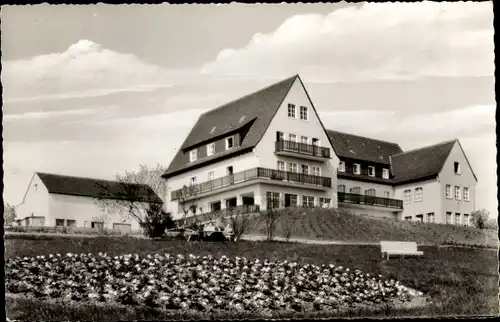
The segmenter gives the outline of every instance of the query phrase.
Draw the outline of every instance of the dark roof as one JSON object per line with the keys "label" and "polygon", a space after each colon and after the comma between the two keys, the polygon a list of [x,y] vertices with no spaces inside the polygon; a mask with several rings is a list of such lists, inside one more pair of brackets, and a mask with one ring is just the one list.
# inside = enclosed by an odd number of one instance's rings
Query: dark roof
{"label": "dark roof", "polygon": [[393,180],[395,184],[401,184],[422,179],[434,177],[438,175],[442,169],[454,145],[457,140],[452,140],[409,151],[392,156],[392,168],[394,176]]}
{"label": "dark roof", "polygon": [[[125,189],[124,184],[116,181],[70,176],[37,172],[37,174],[50,193],[59,194],[90,197],[96,198],[103,196],[114,196],[108,199],[120,199],[119,195],[126,196],[130,195],[129,189]],[[161,203],[163,202],[153,190],[148,185],[140,184],[127,184],[128,187],[133,189],[132,191],[137,191],[138,199],[145,202]]]}
{"label": "dark roof", "polygon": [[340,158],[347,158],[371,162],[390,165],[390,156],[397,154],[404,152],[403,151],[398,144],[346,133],[330,130],[326,130],[331,143],[336,154]]}
{"label": "dark roof", "polygon": [[[191,130],[181,147],[177,152],[165,174],[164,177],[169,177],[175,174],[220,158],[246,151],[256,146],[262,137],[290,89],[295,80],[300,76],[297,75],[271,85],[270,86],[245,96],[204,113],[198,118],[197,122]],[[235,131],[247,125],[252,122],[252,123],[240,146],[229,151],[224,155],[218,154],[198,160],[200,161],[187,164],[184,161],[184,155],[188,149],[213,140],[217,138]]]}

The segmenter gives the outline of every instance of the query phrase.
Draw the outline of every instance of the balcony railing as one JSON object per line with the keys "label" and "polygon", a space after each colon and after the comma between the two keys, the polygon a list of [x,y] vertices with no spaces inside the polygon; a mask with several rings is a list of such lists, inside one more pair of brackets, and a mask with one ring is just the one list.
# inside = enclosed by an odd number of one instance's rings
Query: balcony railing
{"label": "balcony railing", "polygon": [[203,193],[236,184],[260,178],[298,183],[309,184],[319,186],[327,187],[331,188],[331,178],[285,171],[258,167],[219,178],[198,184],[185,187],[171,192],[171,200],[177,200],[183,198],[188,198]]}
{"label": "balcony railing", "polygon": [[275,141],[275,152],[294,152],[309,155],[322,157],[326,158],[330,158],[330,149],[326,147],[317,146],[315,145],[286,140]]}
{"label": "balcony railing", "polygon": [[338,202],[350,203],[367,205],[376,206],[381,206],[391,208],[403,209],[403,202],[402,200],[386,198],[357,194],[346,193],[342,192],[338,192]]}

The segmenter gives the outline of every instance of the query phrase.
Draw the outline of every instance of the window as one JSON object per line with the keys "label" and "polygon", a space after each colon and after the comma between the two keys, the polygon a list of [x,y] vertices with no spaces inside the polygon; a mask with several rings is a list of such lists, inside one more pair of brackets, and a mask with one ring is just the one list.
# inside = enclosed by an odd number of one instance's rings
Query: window
{"label": "window", "polygon": [[196,161],[197,159],[197,150],[194,150],[190,151],[190,162]]}
{"label": "window", "polygon": [[451,199],[453,198],[452,195],[452,190],[451,185],[446,185],[445,188],[445,194],[447,199]]}
{"label": "window", "polygon": [[301,165],[302,174],[309,174],[309,166],[307,165]]}
{"label": "window", "polygon": [[469,216],[468,214],[464,214],[463,218],[464,220],[464,224],[465,226],[469,226],[470,224],[469,220]]}
{"label": "window", "polygon": [[214,172],[212,171],[208,173],[208,179],[209,181],[214,179]]}
{"label": "window", "polygon": [[308,120],[308,108],[303,106],[301,106],[300,109],[300,119],[303,120]]}
{"label": "window", "polygon": [[76,225],[76,220],[67,220],[67,226],[70,227],[75,227]]}
{"label": "window", "polygon": [[359,187],[352,187],[354,188],[350,188],[350,193],[355,194],[360,194],[361,192],[361,188]]}
{"label": "window", "polygon": [[283,141],[284,139],[284,133],[280,131],[277,131],[276,138],[277,141]]}
{"label": "window", "polygon": [[314,197],[310,196],[303,196],[303,206],[306,207],[314,207]]}
{"label": "window", "polygon": [[452,222],[452,213],[450,212],[446,212],[446,224],[451,224]]}
{"label": "window", "polygon": [[285,163],[282,161],[277,161],[277,169],[281,171],[285,171]]}
{"label": "window", "polygon": [[234,138],[232,137],[228,137],[230,138],[226,138],[226,150],[229,149],[233,148],[234,146]]}
{"label": "window", "polygon": [[375,168],[372,166],[368,166],[368,175],[374,177],[375,177]]}
{"label": "window", "polygon": [[358,164],[354,163],[353,166],[353,173],[355,174],[359,174],[361,173],[361,169],[360,164]]}
{"label": "window", "polygon": [[338,185],[337,190],[339,191],[337,192],[345,193],[345,185]]}
{"label": "window", "polygon": [[404,204],[410,204],[412,201],[412,193],[411,189],[406,189],[408,190],[404,190]]}
{"label": "window", "polygon": [[304,136],[301,136],[301,143],[306,144],[308,144],[308,137]]}
{"label": "window", "polygon": [[390,198],[390,192],[388,191],[384,191],[384,198]]}
{"label": "window", "polygon": [[266,192],[267,205],[267,209],[279,208],[280,194],[279,192]]}
{"label": "window", "polygon": [[375,189],[368,189],[366,190],[365,191],[365,195],[370,196],[375,196],[376,192]]}
{"label": "window", "polygon": [[210,156],[214,154],[215,152],[215,144],[213,143],[207,145],[207,156]]}
{"label": "window", "polygon": [[297,140],[297,138],[295,134],[291,134],[290,132],[289,137],[289,141],[296,142]]}
{"label": "window", "polygon": [[344,161],[340,161],[339,164],[338,171],[341,172],[345,172],[345,163]]}
{"label": "window", "polygon": [[298,167],[296,163],[290,163],[290,172],[292,172],[297,173],[298,171],[298,169],[297,171]]}
{"label": "window", "polygon": [[65,222],[65,220],[63,219],[56,219],[56,226],[64,226]]}
{"label": "window", "polygon": [[427,216],[427,222],[432,223],[436,222],[435,221],[434,217],[434,213],[428,213]]}
{"label": "window", "polygon": [[331,199],[329,198],[319,198],[319,202],[321,207],[326,208],[330,207],[331,203]]}
{"label": "window", "polygon": [[38,190],[38,184],[34,184],[35,191],[37,192]]}
{"label": "window", "polygon": [[454,162],[454,172],[457,176],[458,175],[461,173],[460,164],[459,162]]}
{"label": "window", "polygon": [[418,214],[420,215],[416,215],[416,217],[417,221],[423,223],[424,221],[424,219],[423,214]]}
{"label": "window", "polygon": [[296,118],[296,109],[294,104],[288,104],[288,117],[292,118]]}
{"label": "window", "polygon": [[463,199],[466,201],[470,201],[470,198],[469,191],[468,187],[463,187]]}
{"label": "window", "polygon": [[191,185],[196,185],[197,180],[196,177],[191,177],[190,182]]}
{"label": "window", "polygon": [[389,179],[389,169],[385,169],[385,167],[382,171],[382,177],[385,179]]}
{"label": "window", "polygon": [[456,200],[460,200],[461,199],[460,188],[459,186],[455,186],[454,189],[454,196]]}
{"label": "window", "polygon": [[233,166],[228,166],[226,170],[228,176],[229,175],[233,175]]}
{"label": "window", "polygon": [[423,189],[422,187],[418,187],[416,188],[415,189],[415,195],[414,200],[415,202],[419,202],[423,200]]}
{"label": "window", "polygon": [[406,216],[405,219],[407,221],[411,221],[412,220],[412,216]]}
{"label": "window", "polygon": [[459,225],[460,223],[461,218],[460,217],[460,213],[455,213],[455,225]]}
{"label": "window", "polygon": [[321,176],[321,172],[320,167],[313,167],[313,175],[316,176]]}

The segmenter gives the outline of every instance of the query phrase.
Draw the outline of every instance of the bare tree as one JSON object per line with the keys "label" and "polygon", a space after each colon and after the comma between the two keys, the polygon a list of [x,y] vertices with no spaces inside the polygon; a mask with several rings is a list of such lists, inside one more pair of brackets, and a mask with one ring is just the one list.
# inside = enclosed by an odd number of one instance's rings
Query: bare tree
{"label": "bare tree", "polygon": [[284,236],[287,242],[289,241],[291,236],[295,231],[297,224],[298,220],[300,216],[297,212],[302,208],[291,207],[290,208],[286,208],[286,216],[282,216],[281,221],[281,227],[283,231]]}
{"label": "bare tree", "polygon": [[95,199],[96,204],[102,209],[110,212],[124,214],[137,221],[146,234],[149,230],[148,225],[158,221],[156,217],[169,216],[162,209],[163,202],[160,196],[166,196],[168,188],[166,181],[160,176],[167,170],[159,164],[154,168],[149,168],[145,165],[140,165],[138,172],[130,172],[126,171],[124,175],[117,174],[115,181],[102,181],[97,184],[101,191]]}
{"label": "bare tree", "polygon": [[281,197],[279,200],[273,199],[268,200],[266,195],[266,200],[262,200],[261,203],[264,206],[266,206],[266,209],[262,211],[260,216],[264,223],[265,224],[266,240],[271,241],[274,239],[278,221],[282,214],[283,213],[284,201]]}
{"label": "bare tree", "polygon": [[238,241],[243,234],[244,234],[248,227],[250,222],[250,215],[244,211],[242,207],[232,208],[228,210],[228,216],[227,218],[232,229],[234,236],[234,241]]}

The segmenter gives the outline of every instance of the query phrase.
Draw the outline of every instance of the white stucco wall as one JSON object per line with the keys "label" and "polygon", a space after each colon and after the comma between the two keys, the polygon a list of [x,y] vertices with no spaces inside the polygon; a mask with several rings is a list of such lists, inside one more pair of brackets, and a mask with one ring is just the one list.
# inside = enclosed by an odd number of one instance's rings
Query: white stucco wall
{"label": "white stucco wall", "polygon": [[37,174],[34,174],[27,189],[25,196],[22,203],[16,206],[16,211],[17,219],[23,219],[28,216],[43,217],[45,218],[44,222],[44,226],[48,226],[47,222],[51,220],[48,218],[49,214],[48,199],[49,194],[47,189],[40,179]]}
{"label": "white stucco wall", "polygon": [[140,229],[138,222],[128,216],[123,216],[118,213],[112,212],[107,213],[102,211],[94,202],[94,198],[77,196],[54,194],[50,194],[48,201],[49,201],[50,222],[47,226],[56,226],[56,219],[75,220],[76,222],[76,227],[84,228],[87,221],[89,225],[93,221],[97,222],[104,221],[104,228],[111,229],[113,228],[113,223],[120,223],[131,224],[131,229],[136,231]]}
{"label": "white stucco wall", "polygon": [[[165,205],[165,211],[170,212],[173,218],[178,218],[182,217],[182,211],[179,211],[179,204],[177,200],[171,201],[171,192],[178,189],[181,189],[184,185],[189,186],[192,177],[196,177],[197,183],[202,183],[208,181],[208,176],[209,172],[214,172],[214,179],[220,178],[227,175],[227,167],[232,166],[233,168],[233,173],[235,173],[258,167],[258,161],[257,156],[252,152],[244,154],[212,164],[184,173],[178,175],[167,179],[167,184],[168,188]],[[206,202],[202,200],[202,204]]]}
{"label": "white stucco wall", "polygon": [[[296,79],[271,122],[267,130],[255,148],[255,152],[258,158],[259,166],[267,168],[276,169],[278,160],[286,161],[286,170],[289,171],[288,166],[291,160],[298,164],[300,172],[300,165],[304,164],[320,166],[321,170],[321,176],[332,178],[332,190],[336,191],[337,182],[337,178],[336,174],[339,161],[321,124],[318,116],[315,112],[299,79]],[[331,159],[326,159],[322,162],[317,162],[300,158],[293,158],[274,155],[277,130],[284,133],[284,139],[288,140],[289,133],[295,134],[300,143],[300,136],[307,136],[311,145],[311,139],[316,138],[320,140],[319,145],[330,148]],[[300,106],[307,107],[309,112],[308,122],[300,119]],[[288,104],[294,104],[296,107],[296,118],[292,118],[288,117]],[[333,202],[336,208],[337,200],[336,193],[333,197]]]}
{"label": "white stucco wall", "polygon": [[[396,186],[394,189],[394,198],[403,200],[403,207],[404,209],[399,219],[404,220],[406,216],[412,216],[412,220],[416,221],[416,215],[422,214],[426,222],[428,213],[434,213],[435,223],[443,223],[443,219],[440,215],[441,209],[441,202],[440,183],[435,179],[429,180],[401,185]],[[422,187],[423,189],[423,200],[421,201],[415,202],[415,188]],[[412,193],[411,203],[407,204],[404,203],[404,190],[411,189]]]}
{"label": "white stucco wall", "polygon": [[[446,212],[452,212],[453,224],[454,222],[455,214],[459,212],[462,219],[464,214],[470,215],[475,209],[475,189],[477,184],[472,171],[467,162],[466,157],[458,142],[456,142],[449,155],[438,177],[440,184],[440,196],[442,201],[441,216],[443,218],[443,222],[446,222]],[[461,196],[460,200],[456,200],[454,197],[454,186],[460,186]],[[469,189],[470,201],[465,201],[463,197],[463,187],[468,187]],[[446,199],[446,186],[448,183],[452,188],[452,199]],[[454,173],[454,162],[459,162],[461,170],[461,173],[458,175]]]}

